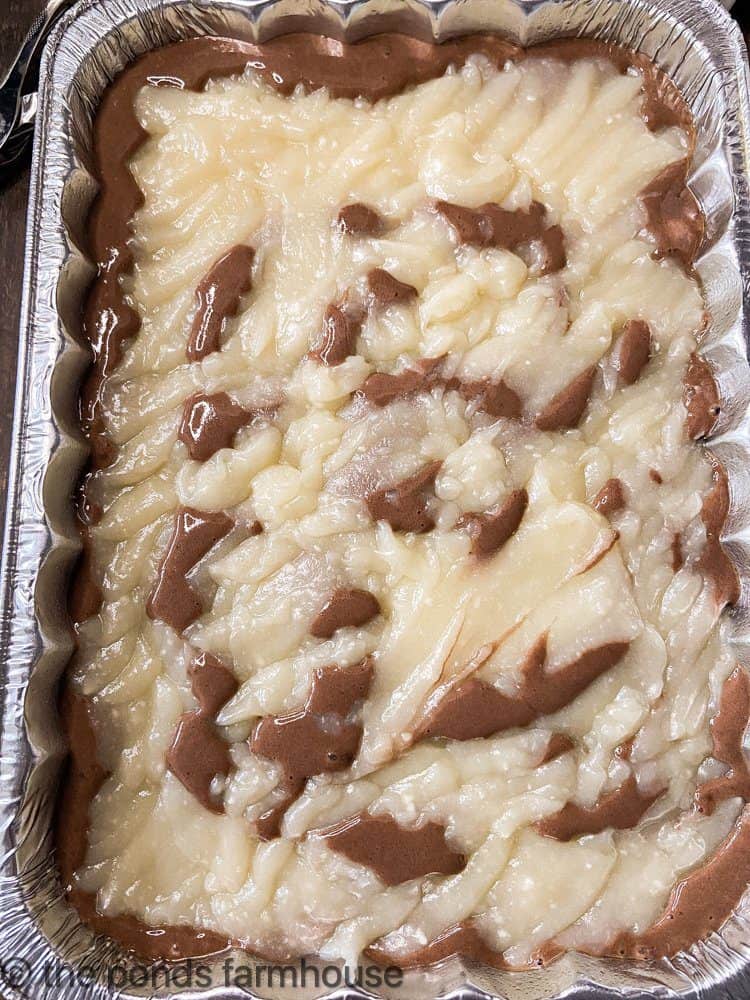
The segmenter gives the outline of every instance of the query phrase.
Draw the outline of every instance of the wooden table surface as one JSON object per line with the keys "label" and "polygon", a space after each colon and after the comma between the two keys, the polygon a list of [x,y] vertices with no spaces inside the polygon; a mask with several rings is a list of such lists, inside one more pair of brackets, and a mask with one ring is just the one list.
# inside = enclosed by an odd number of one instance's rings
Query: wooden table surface
{"label": "wooden table surface", "polygon": [[[10,184],[0,188],[0,540],[3,534],[8,470],[8,460],[14,401],[20,297],[22,281],[26,210],[29,181],[27,166]],[[0,79],[4,75],[26,32],[43,5],[42,0],[0,0]]]}
{"label": "wooden table surface", "polygon": [[[0,540],[3,532],[8,469],[8,457],[13,410],[20,300],[22,280],[26,209],[29,179],[28,165],[9,185],[0,188]],[[0,78],[4,72],[36,15],[43,6],[42,0],[0,0]],[[750,10],[738,15],[746,31],[750,32]],[[750,7],[746,0],[737,0],[737,8]]]}

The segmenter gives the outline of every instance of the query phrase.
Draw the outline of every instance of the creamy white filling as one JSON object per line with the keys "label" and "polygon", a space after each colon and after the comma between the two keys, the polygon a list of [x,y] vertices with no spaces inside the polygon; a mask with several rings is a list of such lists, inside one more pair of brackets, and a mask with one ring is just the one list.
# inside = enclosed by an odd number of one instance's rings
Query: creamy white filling
{"label": "creamy white filling", "polygon": [[[670,260],[655,261],[637,195],[665,166],[686,156],[687,139],[677,128],[650,133],[640,117],[640,78],[599,60],[522,62],[499,71],[474,58],[462,69],[373,106],[316,93],[282,97],[253,75],[212,84],[201,94],[147,86],[138,97],[138,114],[150,137],[131,165],[146,198],[134,221],[136,268],[127,288],[143,329],[105,385],[107,431],[120,448],[115,464],[93,476],[105,516],[93,530],[93,552],[105,599],[101,616],[84,624],[74,679],[93,702],[109,778],[92,804],[89,853],[78,878],[107,914],[132,913],[150,924],[196,923],[261,947],[266,943],[350,959],[375,939],[400,929],[403,947],[423,945],[450,924],[474,914],[488,942],[520,965],[553,935],[567,946],[600,947],[623,929],[643,929],[660,911],[677,876],[711,853],[737,815],[730,802],[709,819],[689,813],[699,765],[710,751],[709,720],[732,662],[709,586],[688,567],[673,572],[671,543],[680,532],[689,564],[704,543],[699,504],[710,483],[710,467],[683,431],[682,377],[704,322],[699,284]],[[353,663],[376,652],[375,681],[363,711],[362,746],[351,772],[312,779],[284,819],[281,840],[261,844],[250,825],[279,784],[279,767],[252,754],[244,741],[258,717],[299,708],[320,665]],[[478,676],[508,695],[518,690],[523,656],[547,632],[550,671],[607,642],[630,641],[628,657],[561,711],[520,732],[467,743],[409,743],[418,714],[435,686],[461,674],[491,644]],[[533,416],[586,367],[601,363],[586,416],[576,430],[550,433],[476,412],[457,392],[438,388],[380,409],[349,401],[368,375],[445,354],[463,379],[504,378]],[[234,745],[223,816],[207,813],[164,765],[179,714],[195,705],[185,669],[194,649],[210,650],[232,664],[241,686],[219,717]],[[470,858],[461,875],[424,878],[387,890],[373,872],[338,855],[307,831],[368,808],[410,824],[429,819],[445,823],[449,843]],[[176,509],[180,504],[262,522],[264,534],[216,547],[197,574],[208,608],[183,639],[146,616],[145,605]],[[510,251],[458,247],[448,223],[430,209],[435,197],[474,207],[491,200],[513,209],[541,200],[566,234],[567,266],[544,278]],[[221,254],[240,242],[257,248],[252,290],[219,351],[192,365],[184,360],[195,288]],[[638,785],[668,790],[638,827],[562,844],[536,834],[531,825],[570,801],[589,806],[631,772],[613,751],[631,736]],[[354,356],[330,369],[307,357],[329,304],[358,287],[376,265],[418,288],[418,299],[368,316]],[[196,391],[225,391],[247,407],[285,399],[274,421],[246,428],[205,463],[192,462],[176,437],[185,399]],[[404,478],[435,459],[443,463],[435,485],[437,529],[408,537],[369,518],[361,493]],[[458,518],[490,507],[524,486],[530,499],[521,527],[496,557],[477,565]],[[315,640],[309,625],[335,586],[363,587],[377,596],[384,613],[369,625]],[[608,355],[620,327],[635,318],[650,324],[653,358],[635,385],[618,387]],[[395,223],[382,238],[346,237],[332,224],[341,205],[361,200]],[[590,503],[610,477],[621,479],[628,502],[609,523]],[[539,766],[551,730],[570,734],[576,750]]]}

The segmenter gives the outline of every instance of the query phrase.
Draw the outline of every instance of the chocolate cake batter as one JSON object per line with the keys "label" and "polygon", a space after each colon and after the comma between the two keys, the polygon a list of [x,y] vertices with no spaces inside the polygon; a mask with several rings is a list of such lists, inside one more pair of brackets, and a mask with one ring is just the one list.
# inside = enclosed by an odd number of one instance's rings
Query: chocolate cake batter
{"label": "chocolate cake batter", "polygon": [[[220,38],[198,38],[152,52],[133,63],[105,93],[94,127],[94,150],[99,193],[89,219],[89,247],[98,272],[85,304],[83,326],[94,360],[81,394],[81,423],[92,449],[91,469],[108,466],[117,451],[104,430],[102,387],[141,326],[121,284],[134,268],[131,221],[143,200],[128,163],[147,137],[133,110],[137,93],[150,80],[199,91],[210,79],[242,73],[248,63],[280,93],[327,87],[332,97],[380,100],[437,77],[479,52],[495,64],[553,55],[564,60],[603,55],[620,67],[635,66],[644,76],[643,118],[652,131],[678,124],[693,138],[693,123],[676,89],[647,59],[608,45],[584,40],[554,43],[527,52],[488,34],[433,45],[393,33],[346,46],[317,35],[293,34],[259,45]],[[283,799],[256,824],[261,838],[277,836],[285,811],[311,776],[346,769],[356,755],[362,729],[355,709],[368,694],[377,668],[369,657],[353,667],[317,670],[312,690],[302,711],[262,719],[251,736],[250,749],[284,769]],[[107,776],[97,762],[97,739],[85,700],[64,688],[61,714],[72,752],[56,822],[58,860],[71,902],[86,922],[147,958],[208,954],[227,946],[222,937],[188,927],[149,928],[133,918],[98,915],[94,899],[73,886],[73,875],[85,857],[89,804]],[[460,681],[433,704],[416,738],[473,739],[529,723],[564,706],[627,655],[627,641],[592,650],[551,674],[546,671],[546,643],[536,645],[524,667],[522,687],[514,698],[475,678]],[[648,957],[676,952],[721,925],[750,878],[750,825],[743,818],[717,854],[675,887],[664,915],[645,934],[613,943],[608,953]],[[448,846],[445,828],[432,822],[410,830],[390,818],[363,813],[324,835],[333,849],[374,870],[387,886],[432,872],[451,874],[461,870],[466,860]],[[210,811],[219,809],[210,782],[230,769],[228,746],[217,733],[215,715],[238,688],[233,673],[218,659],[204,652],[189,666],[199,710],[183,714],[166,762],[175,775]],[[187,576],[201,558],[234,527],[229,515],[182,508],[178,512],[148,605],[148,615],[181,633],[202,614],[202,602]],[[435,206],[461,244],[519,251],[536,244],[541,250],[541,273],[554,274],[566,265],[565,235],[540,202],[513,212],[491,203],[475,209],[440,199]],[[197,288],[186,360],[200,361],[220,349],[225,328],[251,289],[255,248],[238,244],[212,267]],[[687,185],[688,158],[662,173],[641,195],[656,253],[691,268],[703,240],[704,218]],[[524,402],[504,381],[445,379],[439,357],[397,374],[371,373],[359,393],[367,404],[379,408],[433,386],[456,390],[491,417],[521,421]],[[728,767],[727,775],[700,787],[695,806],[709,813],[726,797],[750,795],[748,769],[741,743],[750,707],[747,676],[739,670],[729,679],[713,726],[714,756]],[[640,792],[633,776],[588,810],[570,804],[538,825],[541,834],[563,840],[598,830],[633,826],[659,795]],[[224,394],[197,393],[186,402],[179,436],[193,461],[206,462],[256,416]],[[413,475],[369,494],[365,502],[373,521],[385,520],[395,532],[424,533],[434,526],[431,504],[441,462],[431,462]],[[700,567],[723,602],[737,600],[737,574],[719,539],[728,509],[727,478],[717,465],[714,489],[702,507],[707,540]],[[498,552],[520,526],[528,500],[525,490],[516,490],[496,511],[467,514],[458,527],[470,536],[473,555],[480,561]],[[711,433],[719,413],[719,394],[708,362],[695,355],[684,385],[688,432],[693,439]],[[398,959],[404,967],[432,963],[458,953],[503,968],[503,958],[489,949],[470,920],[448,929],[420,951]],[[524,416],[542,431],[577,428],[589,404],[596,371],[588,366],[538,413]],[[331,302],[313,358],[332,368],[355,352],[363,318],[348,302]],[[364,625],[381,613],[379,601],[366,590],[338,589],[312,623],[311,634],[324,639],[348,625]],[[613,355],[621,384],[633,385],[649,363],[653,342],[648,324],[634,319],[623,327]],[[84,498],[88,524],[81,524],[84,552],[70,596],[71,619],[77,623],[94,615],[101,599],[91,579],[86,531],[101,513]],[[381,267],[366,278],[369,308],[383,310],[413,302],[419,291]],[[390,223],[369,205],[354,203],[342,206],[335,221],[345,239],[384,234]],[[593,499],[593,506],[607,518],[628,506],[622,483],[613,476]],[[575,744],[564,733],[552,734],[543,762],[570,751]],[[389,957],[376,943],[368,953],[385,961]],[[323,716],[339,720],[334,728],[320,726]]]}

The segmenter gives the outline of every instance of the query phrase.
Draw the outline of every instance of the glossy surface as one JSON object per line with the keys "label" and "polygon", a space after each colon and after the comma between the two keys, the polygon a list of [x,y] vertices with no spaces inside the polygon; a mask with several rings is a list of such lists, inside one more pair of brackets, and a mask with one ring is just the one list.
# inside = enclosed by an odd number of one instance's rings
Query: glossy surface
{"label": "glossy surface", "polygon": [[[673,977],[677,976],[679,980],[679,978],[684,974],[679,971],[679,966],[678,968],[678,972],[673,974],[659,973],[660,976],[665,975],[669,981],[670,975],[672,976],[671,982],[674,984],[677,980]],[[433,995],[429,990],[427,995]],[[546,993],[546,987],[540,987],[540,989],[544,988]],[[548,978],[545,982],[551,982]],[[683,982],[687,982],[684,979]],[[642,982],[642,978],[640,981]]]}

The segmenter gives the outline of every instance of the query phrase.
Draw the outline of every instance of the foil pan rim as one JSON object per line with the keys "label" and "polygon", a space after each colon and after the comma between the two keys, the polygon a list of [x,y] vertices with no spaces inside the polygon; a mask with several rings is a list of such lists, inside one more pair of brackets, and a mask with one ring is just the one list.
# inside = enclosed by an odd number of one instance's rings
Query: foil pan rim
{"label": "foil pan rim", "polygon": [[[49,856],[52,799],[64,747],[51,722],[58,676],[71,651],[59,592],[79,547],[66,491],[59,489],[61,479],[71,485],[87,454],[71,415],[71,388],[79,384],[88,356],[77,341],[75,308],[92,273],[83,253],[82,220],[95,190],[81,153],[93,97],[79,81],[103,71],[97,60],[130,61],[132,39],[151,48],[167,40],[220,27],[231,12],[262,38],[299,25],[300,14],[318,29],[360,38],[375,19],[406,12],[424,32],[439,38],[461,33],[491,11],[496,28],[501,7],[507,33],[526,44],[540,33],[596,34],[634,46],[637,17],[659,17],[666,27],[652,57],[678,74],[690,52],[681,52],[675,38],[692,14],[693,47],[705,65],[699,88],[715,89],[727,115],[703,123],[711,135],[699,157],[693,185],[716,225],[699,266],[720,335],[708,339],[706,354],[719,370],[719,386],[729,414],[710,445],[727,468],[733,493],[745,500],[744,510],[734,511],[726,541],[743,573],[743,598],[732,619],[739,659],[750,664],[750,379],[745,358],[750,322],[743,300],[750,290],[750,74],[739,26],[712,0],[327,0],[82,0],[60,23],[49,41],[42,67],[43,84],[32,171],[18,373],[4,546],[0,571],[0,654],[7,669],[2,688],[0,743],[0,994],[8,1000],[45,996],[79,1000],[144,996],[142,989],[121,991],[105,980],[49,982],[50,963],[69,973],[83,960],[98,975],[121,956],[114,946],[92,938],[63,903]],[[675,959],[650,966],[570,957],[556,964],[558,989],[543,986],[544,972],[523,973],[514,981],[456,963],[415,980],[410,996],[477,997],[694,997],[739,998],[750,993],[750,923],[741,912],[728,929]],[[248,997],[247,990],[180,991],[180,997]],[[733,201],[730,212],[710,200],[718,176]],[[149,16],[145,39],[134,31]],[[304,995],[263,991],[258,996]],[[708,79],[711,62],[720,79]],[[346,996],[373,995],[350,989]]]}

